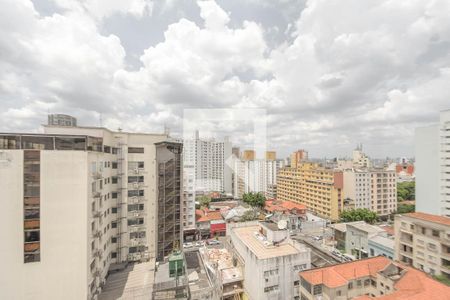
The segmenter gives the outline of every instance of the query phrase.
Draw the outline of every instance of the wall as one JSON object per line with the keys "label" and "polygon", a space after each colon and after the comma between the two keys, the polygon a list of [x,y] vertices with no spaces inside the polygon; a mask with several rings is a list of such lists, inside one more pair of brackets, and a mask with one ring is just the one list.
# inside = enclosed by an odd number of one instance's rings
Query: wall
{"label": "wall", "polygon": [[10,165],[1,164],[0,169],[0,188],[2,192],[2,209],[3,215],[0,219],[0,231],[1,235],[0,252],[3,262],[0,280],[0,299],[86,299],[87,293],[87,274],[88,270],[87,255],[87,210],[87,153],[80,151],[41,151],[41,214],[40,218],[41,262],[23,264],[23,151],[19,150],[7,151],[11,161]]}

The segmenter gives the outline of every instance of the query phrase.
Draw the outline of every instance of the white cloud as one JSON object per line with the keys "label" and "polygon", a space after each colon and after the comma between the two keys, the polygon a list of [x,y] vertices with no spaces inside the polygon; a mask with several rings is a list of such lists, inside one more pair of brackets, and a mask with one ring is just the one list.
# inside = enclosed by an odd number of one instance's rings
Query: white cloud
{"label": "white cloud", "polygon": [[[141,56],[142,68],[131,71],[125,63],[126,50],[117,36],[105,33],[100,22],[116,14],[137,18],[148,18],[152,13],[153,1],[98,1],[54,0],[64,11],[47,17],[40,17],[29,0],[4,0],[0,16],[0,104],[0,129],[5,130],[31,130],[44,121],[47,111],[70,113],[80,117],[80,123],[97,124],[100,112],[106,126],[143,131],[161,130],[165,123],[179,129],[183,108],[259,107],[268,109],[271,141],[270,147],[284,150],[282,154],[305,145],[310,147],[312,156],[345,154],[357,141],[372,145],[377,156],[412,154],[411,137],[414,127],[432,122],[440,109],[448,108],[450,71],[450,3],[445,0],[380,0],[310,0],[296,23],[292,38],[274,49],[270,49],[264,35],[270,29],[251,21],[232,24],[233,13],[224,10],[215,1],[197,1],[202,23],[182,18],[166,28],[163,41],[146,49]],[[243,125],[217,124],[210,127],[237,134],[249,131]],[[248,136],[238,136],[239,141],[249,141]],[[276,4],[271,1],[270,6],[276,9]],[[166,1],[169,7],[176,2]]]}

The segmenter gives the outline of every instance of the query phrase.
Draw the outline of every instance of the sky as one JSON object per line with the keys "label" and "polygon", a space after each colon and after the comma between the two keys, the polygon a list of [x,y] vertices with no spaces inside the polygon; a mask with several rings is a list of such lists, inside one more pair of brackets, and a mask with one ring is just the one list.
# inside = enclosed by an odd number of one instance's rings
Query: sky
{"label": "sky", "polygon": [[[439,110],[450,109],[450,0],[224,0],[208,1],[168,0],[0,0],[0,132],[38,132],[50,113],[65,113],[77,117],[79,125],[96,126],[142,132],[162,132],[166,126],[176,136],[182,136],[185,110],[204,110],[212,117],[197,123],[201,136],[221,138],[226,135],[242,149],[250,147],[255,136],[254,119],[267,121],[267,148],[276,150],[280,158],[297,149],[306,148],[312,157],[348,157],[356,144],[363,143],[365,152],[374,157],[413,157],[415,128],[438,122]],[[248,119],[232,121],[223,117],[224,109],[241,113],[257,109],[262,115],[248,114]]]}

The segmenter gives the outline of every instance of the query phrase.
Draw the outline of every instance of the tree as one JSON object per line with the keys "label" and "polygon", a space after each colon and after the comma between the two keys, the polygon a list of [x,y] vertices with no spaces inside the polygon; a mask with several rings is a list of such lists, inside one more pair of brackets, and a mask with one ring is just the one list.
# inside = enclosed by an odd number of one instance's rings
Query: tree
{"label": "tree", "polygon": [[249,221],[257,220],[258,218],[258,213],[254,210],[250,209],[246,211],[245,211],[240,219],[240,221],[244,222]]}
{"label": "tree", "polygon": [[202,207],[209,207],[210,201],[211,203],[211,198],[205,195],[202,195],[197,198],[199,202],[201,208]]}
{"label": "tree", "polygon": [[377,215],[376,213],[365,208],[362,209],[360,208],[356,209],[347,210],[343,211],[340,216],[340,221],[343,222],[366,221],[365,222],[372,224],[377,220]]}
{"label": "tree", "polygon": [[397,198],[399,202],[405,201],[408,200],[415,200],[415,182],[399,182],[397,185]]}
{"label": "tree", "polygon": [[397,214],[403,214],[408,213],[415,212],[415,205],[404,204],[400,204],[400,202],[397,207]]}
{"label": "tree", "polygon": [[242,198],[244,203],[246,203],[251,206],[260,208],[264,207],[266,199],[264,195],[260,192],[256,193],[251,192],[247,193],[244,193]]}

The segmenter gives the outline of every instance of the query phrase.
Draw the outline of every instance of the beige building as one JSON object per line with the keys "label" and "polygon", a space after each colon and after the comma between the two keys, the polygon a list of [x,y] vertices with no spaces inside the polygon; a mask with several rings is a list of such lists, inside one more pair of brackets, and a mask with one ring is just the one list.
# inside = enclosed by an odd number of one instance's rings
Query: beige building
{"label": "beige building", "polygon": [[300,300],[345,300],[349,299],[360,300],[380,299],[399,300],[420,300],[424,299],[443,300],[448,300],[450,293],[450,287],[432,279],[424,273],[415,269],[394,262],[382,256],[376,257],[310,270],[299,273],[301,282],[300,287]]}
{"label": "beige building", "polygon": [[343,176],[342,172],[322,167],[317,163],[303,162],[295,168],[290,167],[281,169],[277,176],[277,198],[284,201],[290,201],[306,205],[308,209],[322,217],[334,220],[339,220],[339,214],[343,209]]}
{"label": "beige building", "polygon": [[443,275],[450,279],[450,218],[424,213],[417,212],[401,215],[396,215],[395,220],[395,259],[409,265],[433,275]]}
{"label": "beige building", "polygon": [[305,150],[303,148],[292,153],[290,157],[290,165],[292,168],[296,168],[301,162],[309,160],[308,159],[308,152]]}
{"label": "beige building", "polygon": [[395,171],[390,171],[382,169],[347,169],[343,171],[344,181],[344,191],[345,199],[354,204],[354,208],[366,208],[375,212],[379,215],[389,215],[397,210],[397,181]]}
{"label": "beige building", "polygon": [[[4,217],[0,220],[2,241],[0,248],[9,276],[0,276],[0,299],[92,299],[98,294],[104,282],[110,265],[129,261],[144,260],[164,255],[175,244],[180,244],[179,205],[180,201],[179,170],[181,144],[164,142],[169,138],[163,134],[136,134],[110,131],[103,128],[45,126],[45,134],[0,134],[0,188],[5,199],[9,199],[3,208]],[[160,203],[170,203],[171,213],[158,214]],[[170,197],[160,193],[165,190],[173,192]],[[166,222],[158,224],[164,216]]]}

